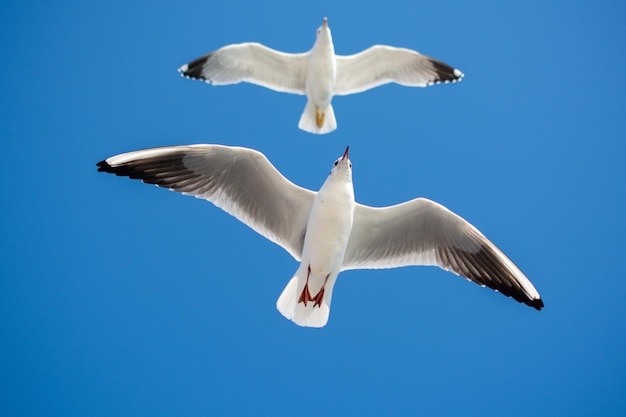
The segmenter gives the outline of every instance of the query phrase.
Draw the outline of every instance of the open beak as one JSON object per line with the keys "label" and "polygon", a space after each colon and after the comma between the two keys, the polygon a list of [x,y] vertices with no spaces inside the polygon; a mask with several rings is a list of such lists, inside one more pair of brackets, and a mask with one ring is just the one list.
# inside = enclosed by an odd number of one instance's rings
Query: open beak
{"label": "open beak", "polygon": [[342,160],[346,160],[344,159],[348,158],[349,148],[349,144],[346,149],[342,158]]}
{"label": "open beak", "polygon": [[326,28],[327,26],[328,19],[325,17],[324,16],[323,23],[323,27]]}

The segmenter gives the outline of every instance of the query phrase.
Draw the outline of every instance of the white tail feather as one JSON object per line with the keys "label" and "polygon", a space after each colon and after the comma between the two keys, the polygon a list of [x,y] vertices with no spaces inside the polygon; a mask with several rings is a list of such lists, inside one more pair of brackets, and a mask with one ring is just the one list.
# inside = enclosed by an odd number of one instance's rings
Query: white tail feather
{"label": "white tail feather", "polygon": [[325,134],[334,131],[337,127],[336,121],[333,108],[329,103],[328,107],[324,111],[325,115],[323,124],[321,128],[317,126],[316,119],[316,106],[309,100],[306,105],[300,119],[298,127],[305,131],[316,134]]}
{"label": "white tail feather", "polygon": [[326,325],[328,321],[330,310],[330,306],[335,278],[328,281],[325,287],[325,292],[321,306],[314,307],[314,302],[308,302],[306,306],[302,303],[297,303],[306,282],[306,273],[302,274],[300,268],[289,282],[281,294],[277,302],[277,308],[284,317],[303,327],[322,327]]}

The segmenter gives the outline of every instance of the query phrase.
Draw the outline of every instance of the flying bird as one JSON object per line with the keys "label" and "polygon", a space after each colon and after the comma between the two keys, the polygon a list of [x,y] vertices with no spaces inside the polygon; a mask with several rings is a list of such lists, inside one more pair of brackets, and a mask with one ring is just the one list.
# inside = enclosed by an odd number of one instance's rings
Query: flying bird
{"label": "flying bird", "polygon": [[385,84],[394,82],[401,85],[423,87],[434,84],[459,81],[463,76],[462,72],[442,62],[412,50],[381,45],[375,45],[357,54],[346,56],[336,55],[327,18],[324,18],[322,26],[317,29],[317,37],[312,49],[305,53],[294,54],[277,51],[258,43],[244,43],[225,46],[180,67],[179,72],[187,78],[202,80],[215,85],[237,84],[243,81],[259,85],[277,91],[307,96],[307,103],[298,125],[301,130],[317,134],[325,134],[335,130],[337,125],[331,101],[333,96],[358,93]]}
{"label": "flying bird", "polygon": [[412,265],[433,265],[460,275],[480,285],[489,287],[539,310],[545,305],[533,285],[514,263],[477,229],[465,220],[441,205],[425,198],[419,198],[393,206],[377,208],[355,203],[352,179],[352,165],[347,151],[334,162],[327,180],[318,192],[299,187],[288,180],[259,152],[248,148],[201,144],[197,145],[155,148],[126,153],[111,157],[98,163],[98,170],[128,177],[210,201],[289,252],[301,264],[277,300],[277,309],[287,318],[301,326],[323,327],[328,321],[334,284],[339,273],[344,270],[390,268]]}

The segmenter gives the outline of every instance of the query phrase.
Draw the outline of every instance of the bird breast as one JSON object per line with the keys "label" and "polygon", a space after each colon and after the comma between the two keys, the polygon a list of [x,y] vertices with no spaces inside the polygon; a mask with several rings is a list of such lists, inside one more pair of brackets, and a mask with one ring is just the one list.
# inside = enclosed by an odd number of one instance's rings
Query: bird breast
{"label": "bird breast", "polygon": [[352,227],[354,208],[354,194],[347,190],[335,190],[335,192],[323,192],[328,190],[321,190],[314,202],[306,232],[302,258],[303,262],[308,261],[314,275],[323,276],[340,270],[347,246]]}
{"label": "bird breast", "polygon": [[337,73],[336,68],[336,60],[333,51],[325,48],[320,48],[320,50],[312,51],[309,57],[305,87],[308,98],[321,109],[323,109],[330,104],[334,91]]}

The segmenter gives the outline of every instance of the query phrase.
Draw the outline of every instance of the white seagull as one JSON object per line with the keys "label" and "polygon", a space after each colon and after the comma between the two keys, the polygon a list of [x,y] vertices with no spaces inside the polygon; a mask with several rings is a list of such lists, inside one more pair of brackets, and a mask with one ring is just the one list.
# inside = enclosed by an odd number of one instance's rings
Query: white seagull
{"label": "white seagull", "polygon": [[393,206],[377,208],[355,203],[352,179],[352,165],[348,157],[348,149],[334,164],[326,181],[318,193],[298,186],[283,177],[262,153],[248,148],[201,144],[156,148],[126,153],[111,157],[98,163],[98,170],[132,178],[207,200],[234,216],[260,234],[281,246],[300,262],[300,266],[278,299],[277,308],[287,318],[301,326],[323,327],[328,320],[334,283],[342,270],[390,268],[412,265],[434,265],[462,276],[480,285],[489,287],[539,310],[545,305],[533,285],[511,260],[470,223],[439,204],[424,198],[419,198]]}
{"label": "white seagull", "polygon": [[324,17],[323,24],[317,31],[317,37],[312,49],[308,53],[293,54],[276,51],[258,43],[246,43],[229,45],[221,48],[180,67],[179,72],[187,78],[202,80],[215,85],[237,84],[243,81],[263,86],[273,90],[307,96],[307,103],[299,122],[299,128],[310,133],[323,134],[335,131],[337,124],[331,103],[333,96],[358,93],[385,84],[394,82],[406,86],[426,87],[433,84],[459,81],[463,76],[462,72],[442,62],[408,49],[379,45],[373,46],[357,54],[346,56],[335,55],[330,29]]}

